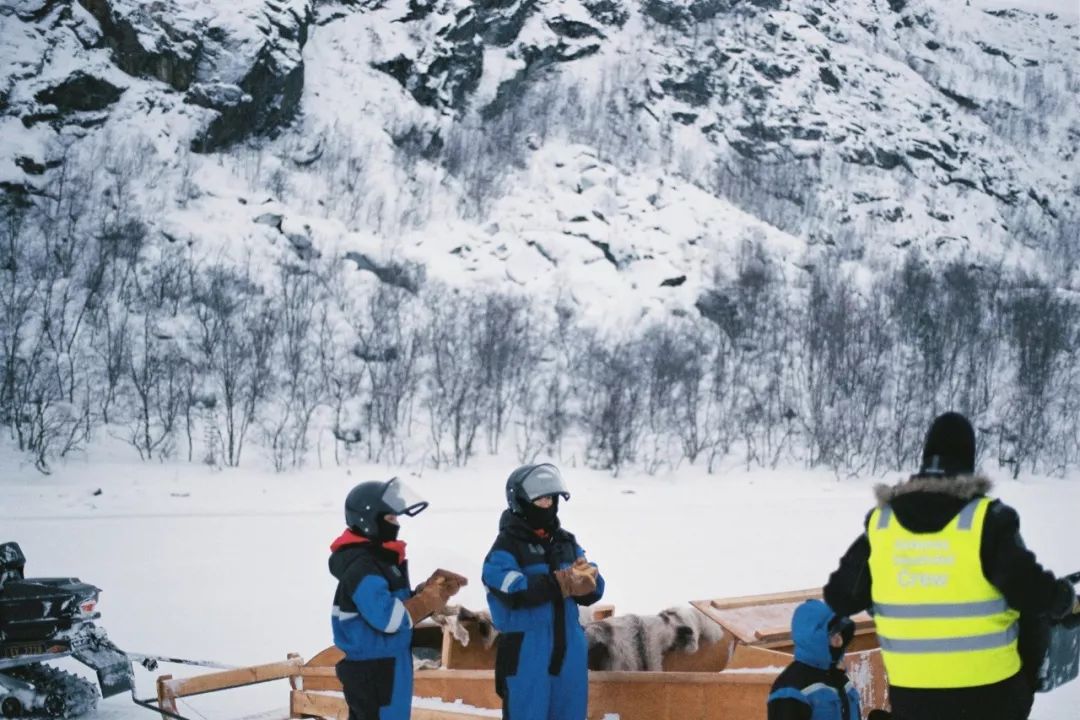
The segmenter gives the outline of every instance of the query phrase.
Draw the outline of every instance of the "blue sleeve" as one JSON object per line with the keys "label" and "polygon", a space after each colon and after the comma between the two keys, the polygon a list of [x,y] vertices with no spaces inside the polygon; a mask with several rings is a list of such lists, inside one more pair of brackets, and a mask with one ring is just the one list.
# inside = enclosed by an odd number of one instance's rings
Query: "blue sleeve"
{"label": "blue sleeve", "polygon": [[853,691],[848,692],[849,699],[851,706],[851,717],[857,719],[862,717],[861,712],[861,705],[859,695],[857,691],[851,690]]}
{"label": "blue sleeve", "polygon": [[353,594],[352,598],[362,618],[374,629],[383,633],[392,634],[411,627],[411,620],[402,601],[391,594],[387,580],[380,575],[370,574],[363,577]]}
{"label": "blue sleeve", "polygon": [[500,600],[512,608],[535,607],[549,602],[561,596],[557,583],[550,574],[525,574],[511,552],[495,547],[486,557],[482,571],[482,580],[487,589]]}
{"label": "blue sleeve", "polygon": [[[578,605],[583,606],[589,606],[594,604],[602,599],[605,588],[605,582],[603,577],[599,572],[597,564],[590,562],[589,564],[597,568],[598,571],[596,580],[597,584],[596,590],[592,593],[588,595],[574,598]],[[575,545],[575,553],[577,558],[585,558],[585,552],[579,545]]]}

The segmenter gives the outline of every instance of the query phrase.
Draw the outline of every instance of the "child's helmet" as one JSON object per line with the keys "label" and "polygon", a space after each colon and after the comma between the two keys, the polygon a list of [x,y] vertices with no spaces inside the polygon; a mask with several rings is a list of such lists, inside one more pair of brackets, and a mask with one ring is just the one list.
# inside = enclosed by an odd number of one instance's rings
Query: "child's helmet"
{"label": "child's helmet", "polygon": [[546,463],[521,466],[511,473],[506,483],[506,497],[509,510],[516,515],[523,515],[527,506],[540,497],[560,495],[568,501],[570,495],[557,468],[551,464]]}
{"label": "child's helmet", "polygon": [[356,485],[348,494],[345,503],[345,520],[348,527],[361,535],[373,539],[378,538],[379,518],[388,514],[414,516],[418,514],[428,506],[428,502],[423,500],[397,477],[387,481],[371,481]]}

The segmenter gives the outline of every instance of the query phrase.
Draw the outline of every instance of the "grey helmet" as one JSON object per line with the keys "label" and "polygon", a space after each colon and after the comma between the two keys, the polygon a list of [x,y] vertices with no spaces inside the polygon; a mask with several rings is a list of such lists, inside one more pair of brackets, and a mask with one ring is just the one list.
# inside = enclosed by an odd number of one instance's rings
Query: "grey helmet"
{"label": "grey helmet", "polygon": [[538,498],[546,496],[560,496],[569,501],[570,495],[558,469],[553,464],[545,463],[521,466],[511,473],[506,483],[506,497],[509,510],[515,515],[524,516],[526,507]]}
{"label": "grey helmet", "polygon": [[345,520],[347,526],[362,535],[371,539],[379,539],[379,519],[387,514],[413,516],[418,514],[429,505],[399,479],[395,477],[388,481],[371,481],[356,485],[349,493],[345,502]]}

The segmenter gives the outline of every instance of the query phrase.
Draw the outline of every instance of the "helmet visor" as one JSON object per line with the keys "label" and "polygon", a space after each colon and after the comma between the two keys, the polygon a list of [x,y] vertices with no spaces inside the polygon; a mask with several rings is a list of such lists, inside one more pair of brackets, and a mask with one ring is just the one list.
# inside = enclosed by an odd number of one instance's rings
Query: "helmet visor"
{"label": "helmet visor", "polygon": [[527,499],[531,502],[541,497],[559,495],[568,500],[570,495],[557,468],[551,465],[545,464],[538,466],[527,475],[522,483],[522,488]]}
{"label": "helmet visor", "polygon": [[387,482],[382,497],[383,502],[388,506],[395,515],[415,516],[425,509],[429,503],[421,498],[418,494],[398,478],[394,478]]}

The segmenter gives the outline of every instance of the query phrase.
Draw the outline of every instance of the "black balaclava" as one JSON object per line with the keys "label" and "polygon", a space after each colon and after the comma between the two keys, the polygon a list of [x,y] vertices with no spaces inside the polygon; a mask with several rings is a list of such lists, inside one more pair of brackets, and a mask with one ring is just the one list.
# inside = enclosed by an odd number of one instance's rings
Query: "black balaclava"
{"label": "black balaclava", "polygon": [[552,504],[550,508],[542,508],[531,502],[524,505],[524,521],[534,530],[540,530],[549,531],[553,529],[556,521],[558,510],[558,496],[554,496]]}
{"label": "black balaclava", "polygon": [[378,535],[377,540],[382,543],[389,542],[397,540],[400,526],[387,521],[385,513],[378,516],[377,523],[377,529]]}
{"label": "black balaclava", "polygon": [[847,648],[850,644],[854,636],[855,628],[854,622],[850,618],[843,616],[834,616],[828,625],[828,632],[830,639],[832,635],[839,633],[843,641],[840,647],[835,647],[829,646],[830,654],[832,660],[834,664],[839,662],[842,658]]}
{"label": "black balaclava", "polygon": [[927,434],[924,446],[922,462],[919,475],[925,477],[954,477],[960,475],[970,475],[974,473],[976,453],[975,432],[970,422],[961,414],[954,412],[947,412],[934,420]]}

